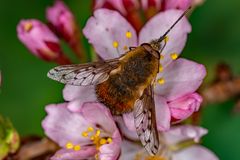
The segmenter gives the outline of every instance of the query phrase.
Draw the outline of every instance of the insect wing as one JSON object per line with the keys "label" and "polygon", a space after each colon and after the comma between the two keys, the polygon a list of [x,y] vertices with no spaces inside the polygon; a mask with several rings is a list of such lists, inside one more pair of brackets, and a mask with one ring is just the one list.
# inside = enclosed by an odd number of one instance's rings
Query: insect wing
{"label": "insect wing", "polygon": [[60,82],[66,84],[74,85],[79,86],[96,85],[101,83],[107,80],[111,71],[115,69],[119,66],[119,59],[112,59],[106,61],[89,63],[83,64],[78,64],[68,65],[58,66],[52,69],[48,72],[48,77],[52,79]]}
{"label": "insect wing", "polygon": [[139,99],[135,102],[134,111],[134,118],[136,130],[141,142],[147,151],[150,155],[156,155],[158,151],[159,145],[158,131],[157,131],[155,110],[154,95],[152,90],[152,86],[151,85],[145,89],[143,94],[140,99]]}

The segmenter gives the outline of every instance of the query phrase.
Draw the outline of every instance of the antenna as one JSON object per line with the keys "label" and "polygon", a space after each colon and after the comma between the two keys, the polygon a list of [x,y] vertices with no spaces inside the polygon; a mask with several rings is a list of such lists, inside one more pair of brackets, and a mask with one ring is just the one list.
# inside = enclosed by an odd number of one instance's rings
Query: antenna
{"label": "antenna", "polygon": [[179,17],[169,29],[156,41],[161,42],[166,36],[173,28],[184,16],[188,13],[191,8],[191,5],[189,8],[185,10],[183,14]]}

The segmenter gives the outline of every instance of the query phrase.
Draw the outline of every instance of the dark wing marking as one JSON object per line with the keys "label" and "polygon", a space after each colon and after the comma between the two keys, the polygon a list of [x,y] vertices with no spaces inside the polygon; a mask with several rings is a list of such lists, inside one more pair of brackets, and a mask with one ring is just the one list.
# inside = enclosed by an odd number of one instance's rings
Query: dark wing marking
{"label": "dark wing marking", "polygon": [[142,96],[135,102],[134,111],[134,117],[136,130],[141,142],[142,143],[144,147],[150,155],[156,155],[158,151],[159,147],[159,141],[157,128],[156,123],[155,107],[153,89],[151,84],[150,86],[145,89]]}
{"label": "dark wing marking", "polygon": [[107,80],[111,71],[115,69],[119,66],[119,59],[113,59],[109,60],[100,62],[95,62],[83,64],[78,64],[68,65],[58,66],[52,69],[48,72],[48,77],[52,79],[60,82],[66,84],[74,85],[78,86],[95,85],[99,84]]}

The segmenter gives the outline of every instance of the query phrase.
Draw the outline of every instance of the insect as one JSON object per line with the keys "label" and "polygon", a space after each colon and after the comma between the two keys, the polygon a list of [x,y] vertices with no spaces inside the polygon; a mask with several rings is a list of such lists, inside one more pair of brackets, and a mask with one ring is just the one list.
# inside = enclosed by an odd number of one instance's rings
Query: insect
{"label": "insect", "polygon": [[140,140],[144,147],[150,155],[154,155],[158,153],[160,145],[156,123],[154,96],[153,90],[155,79],[158,73],[159,69],[160,54],[166,45],[166,41],[165,40],[167,35],[171,30],[182,18],[189,10],[190,8],[185,11],[165,33],[159,39],[153,40],[149,43],[144,43],[137,47],[130,47],[128,52],[127,52],[121,57],[104,61],[81,64],[66,65],[55,67],[48,72],[48,77],[61,83],[79,86],[94,85],[96,94],[99,101],[107,106],[114,115],[120,115],[128,112],[133,111],[136,130]]}

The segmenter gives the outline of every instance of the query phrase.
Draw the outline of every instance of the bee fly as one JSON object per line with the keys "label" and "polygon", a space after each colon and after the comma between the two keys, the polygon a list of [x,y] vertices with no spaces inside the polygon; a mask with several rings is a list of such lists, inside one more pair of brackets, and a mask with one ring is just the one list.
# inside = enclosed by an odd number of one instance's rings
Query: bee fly
{"label": "bee fly", "polygon": [[[158,39],[154,40],[149,43],[144,43],[137,47],[130,47],[128,52],[127,52],[122,56],[118,58],[99,62],[95,62],[84,64],[63,65],[54,68],[49,71],[48,76],[52,79],[60,82],[66,84],[79,86],[96,85],[95,89],[98,100],[109,108],[114,115],[118,115],[132,111],[133,111],[136,130],[141,142],[150,155],[156,155],[159,149],[159,141],[156,123],[154,98],[153,87],[159,68],[160,53],[166,45],[165,38],[170,31],[181,19],[189,10],[190,8],[185,11],[165,33]],[[165,41],[164,45],[160,44]]]}

